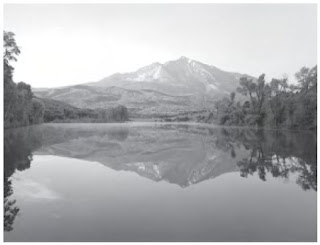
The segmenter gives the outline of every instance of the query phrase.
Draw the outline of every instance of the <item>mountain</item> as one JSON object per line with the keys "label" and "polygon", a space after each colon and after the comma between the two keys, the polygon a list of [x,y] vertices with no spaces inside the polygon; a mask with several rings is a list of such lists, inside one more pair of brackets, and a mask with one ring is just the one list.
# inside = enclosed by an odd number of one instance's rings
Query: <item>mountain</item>
{"label": "mountain", "polygon": [[43,89],[35,90],[35,94],[40,97],[53,99],[63,101],[72,105],[79,107],[93,108],[115,106],[120,104],[126,106],[130,113],[136,113],[141,115],[172,114],[188,111],[195,111],[203,109],[212,109],[216,100],[229,95],[238,85],[240,76],[248,76],[243,74],[223,71],[215,67],[184,57],[182,57],[177,60],[169,61],[163,64],[159,63],[154,63],[148,66],[141,68],[134,72],[126,73],[118,73],[105,78],[99,81],[79,85],[50,89]]}
{"label": "mountain", "polygon": [[148,89],[157,91],[172,95],[191,95],[198,94],[202,95],[205,93],[222,93],[227,94],[233,90],[237,86],[238,79],[243,75],[236,73],[232,73],[223,71],[213,66],[210,66],[188,58],[184,56],[177,60],[167,62],[163,64],[155,63],[137,70],[136,72],[120,74],[115,74],[100,81],[86,84],[89,86],[108,87],[113,86],[137,90]]}

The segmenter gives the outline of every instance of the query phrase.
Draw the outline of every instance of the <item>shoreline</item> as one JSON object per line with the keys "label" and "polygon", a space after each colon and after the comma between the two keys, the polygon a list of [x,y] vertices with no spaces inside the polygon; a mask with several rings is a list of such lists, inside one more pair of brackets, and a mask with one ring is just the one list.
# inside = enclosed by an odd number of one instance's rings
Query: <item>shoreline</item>
{"label": "shoreline", "polygon": [[191,122],[193,121],[185,122],[169,122],[149,121],[138,120],[140,121],[132,120],[121,122],[48,122],[17,127],[8,128],[4,128],[4,131],[36,126],[47,125],[67,125],[71,126],[75,125],[90,125],[88,124],[99,126],[99,127],[104,126],[122,126],[127,127],[125,126],[140,127],[146,126],[163,125],[176,125],[195,126],[199,126],[205,128],[224,128],[239,129],[259,131],[261,130],[266,131],[279,131],[300,132],[313,133],[317,133],[317,129],[313,130],[301,129],[289,129],[283,128],[279,129],[275,128],[261,128],[246,126],[240,126],[232,125],[228,126],[216,124],[199,122]]}

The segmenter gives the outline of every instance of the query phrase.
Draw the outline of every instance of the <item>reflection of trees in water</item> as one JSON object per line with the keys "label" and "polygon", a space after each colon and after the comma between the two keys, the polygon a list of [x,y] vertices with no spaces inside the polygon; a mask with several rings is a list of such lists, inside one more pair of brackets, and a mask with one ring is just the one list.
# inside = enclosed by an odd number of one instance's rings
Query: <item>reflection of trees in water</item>
{"label": "reflection of trees in water", "polygon": [[[317,140],[316,135],[312,132],[302,132],[271,130],[265,130],[242,128],[231,128],[217,127],[213,128],[199,127],[191,127],[179,125],[166,125],[161,128],[168,130],[180,130],[186,133],[192,133],[209,136],[213,141],[214,147],[224,151],[229,152],[232,158],[240,158],[237,164],[240,170],[240,174],[243,178],[257,173],[261,180],[266,181],[266,177],[268,173],[274,177],[287,179],[292,174],[298,174],[296,182],[302,189],[306,190],[310,189],[317,190]],[[241,157],[244,153],[247,156]]]}
{"label": "reflection of trees in water", "polygon": [[125,128],[119,128],[115,130],[108,131],[107,134],[110,140],[123,141],[125,141],[127,138],[129,134],[129,130]]}
{"label": "reflection of trees in water", "polygon": [[16,201],[17,200],[10,200],[9,198],[12,194],[13,193],[11,185],[11,181],[6,178],[4,180],[4,231],[11,231],[13,228],[13,223],[15,218],[19,211],[19,209],[16,205],[15,207]]}
{"label": "reflection of trees in water", "polygon": [[34,132],[33,127],[25,127],[27,128],[12,129],[4,131],[4,155],[5,159],[4,164],[4,231],[10,231],[13,229],[13,225],[15,218],[19,211],[16,200],[11,198],[13,191],[11,182],[10,178],[16,170],[22,171],[26,169],[30,168],[31,163],[32,159],[32,151],[41,146],[41,137]]}
{"label": "reflection of trees in water", "polygon": [[317,190],[317,140],[316,135],[312,132],[300,132],[272,130],[265,130],[242,128],[230,128],[218,127],[214,128],[188,127],[179,127],[175,125],[170,125],[165,127],[168,130],[180,129],[187,133],[192,133],[209,136],[213,141],[214,147],[224,151],[229,152],[232,158],[240,158],[237,164],[240,170],[240,174],[243,178],[257,173],[261,180],[266,181],[268,172],[274,177],[287,179],[292,174],[298,174],[296,183],[306,190],[310,189]]}
{"label": "reflection of trees in water", "polygon": [[291,159],[291,161],[296,162],[296,170],[299,174],[299,175],[296,182],[299,185],[305,190],[314,189],[312,190],[317,190],[317,163],[315,162],[311,164],[308,163],[302,159],[297,159],[299,158],[295,159]]}
{"label": "reflection of trees in water", "polygon": [[165,125],[160,128],[168,130],[178,130],[185,133],[202,135],[210,137],[211,141],[214,147],[225,152],[229,152],[231,157],[240,159],[237,163],[240,170],[240,174],[243,178],[257,173],[261,180],[266,181],[267,173],[276,178],[289,178],[290,174],[299,174],[295,182],[305,190],[312,189],[317,191],[317,140],[316,135],[312,132],[303,132],[268,130],[251,129],[247,128],[205,127],[195,127],[184,125]]}
{"label": "reflection of trees in water", "polygon": [[89,125],[90,126],[84,125],[71,124],[65,126],[57,124],[58,125],[41,125],[38,127],[38,131],[41,131],[42,138],[42,142],[43,146],[49,146],[55,144],[63,143],[74,139],[87,138],[95,136],[103,137],[108,136],[110,140],[121,141],[125,141],[129,134],[129,129],[124,127],[103,127],[103,125],[94,127]]}
{"label": "reflection of trees in water", "polygon": [[317,146],[316,137],[313,133],[299,132],[280,131],[237,129],[223,129],[219,132],[223,137],[217,137],[217,147],[226,151],[230,151],[231,155],[235,155],[235,146],[241,144],[250,152],[248,156],[238,161],[238,165],[242,178],[257,173],[260,179],[266,181],[266,176],[269,172],[273,177],[288,178],[291,173],[299,173],[296,182],[305,190],[312,189],[317,191]]}

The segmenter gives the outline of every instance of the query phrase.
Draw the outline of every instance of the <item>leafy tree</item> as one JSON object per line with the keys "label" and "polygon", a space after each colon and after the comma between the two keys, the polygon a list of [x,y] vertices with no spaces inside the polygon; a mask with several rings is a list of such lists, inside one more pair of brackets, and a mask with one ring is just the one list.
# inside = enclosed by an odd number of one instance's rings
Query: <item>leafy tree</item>
{"label": "leafy tree", "polygon": [[276,128],[313,129],[317,129],[317,66],[310,68],[303,67],[296,75],[299,85],[288,85],[288,78],[278,79],[272,79],[270,83],[265,82],[265,75],[263,74],[256,80],[246,77],[240,77],[239,85],[237,92],[249,98],[242,105],[239,101],[235,104],[235,95],[232,93],[230,99],[225,98],[217,102],[215,108],[217,112],[217,123],[227,125],[241,125]]}
{"label": "leafy tree", "polygon": [[300,86],[301,91],[307,92],[306,91],[310,90],[308,89],[312,89],[316,88],[317,84],[317,66],[316,66],[312,68],[302,67],[300,70],[300,71],[295,74],[296,79],[297,79]]}
{"label": "leafy tree", "polygon": [[288,88],[287,79],[273,79],[270,83],[270,89],[268,94],[269,98],[268,105],[270,107],[271,111],[271,115],[267,116],[272,116],[272,121],[268,123],[271,124],[276,127],[277,127],[283,123],[286,119],[287,114],[286,112],[288,101],[287,103],[288,95],[286,89]]}
{"label": "leafy tree", "polygon": [[20,81],[17,85],[13,80],[13,75],[14,69],[11,63],[17,61],[17,57],[20,53],[20,50],[16,43],[14,36],[14,33],[4,31],[3,57],[4,67],[4,124],[5,128],[15,127],[29,125],[29,124],[38,123],[42,122],[43,112],[42,114],[43,108],[39,104],[39,103],[33,100],[33,94],[30,85]]}
{"label": "leafy tree", "polygon": [[16,56],[19,55],[20,51],[19,47],[16,44],[13,33],[4,31],[4,40],[3,53],[4,75],[4,121],[7,122],[12,120],[12,116],[10,113],[15,105],[16,91],[16,86],[12,80],[13,72],[14,68],[13,68],[10,63],[12,61],[16,61],[17,60]]}
{"label": "leafy tree", "polygon": [[14,38],[15,34],[11,32],[8,32],[4,31],[4,49],[3,51],[4,63],[8,65],[10,61],[17,61],[17,60],[16,56],[20,54],[20,50],[16,43],[15,39]]}

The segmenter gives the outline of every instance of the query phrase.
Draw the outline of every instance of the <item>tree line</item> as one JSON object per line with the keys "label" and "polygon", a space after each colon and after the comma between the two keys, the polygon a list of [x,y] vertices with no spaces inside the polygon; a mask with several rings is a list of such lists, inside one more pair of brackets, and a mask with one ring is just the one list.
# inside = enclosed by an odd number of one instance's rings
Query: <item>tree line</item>
{"label": "tree line", "polygon": [[82,108],[78,108],[63,102],[55,100],[50,99],[38,98],[44,105],[44,110],[43,121],[46,122],[96,122],[94,123],[102,122],[100,123],[107,122],[121,122],[129,120],[128,116],[128,112],[126,107],[121,105],[111,108],[105,108],[107,109],[100,108],[94,109]]}
{"label": "tree line", "polygon": [[4,31],[4,49],[3,53],[4,73],[4,128],[9,128],[54,121],[55,122],[101,122],[128,121],[128,115],[127,108],[123,106],[119,106],[114,108],[103,108],[95,109],[77,108],[62,102],[37,98],[33,95],[31,86],[23,82],[15,83],[13,79],[14,68],[11,63],[17,61],[17,57],[20,53],[20,48],[18,47],[14,37],[14,33],[10,32]]}
{"label": "tree line", "polygon": [[[265,74],[263,74],[256,79],[245,77],[240,78],[239,86],[236,91],[231,93],[229,98],[225,98],[218,101],[215,106],[216,111],[215,120],[222,125],[236,125],[273,128],[304,129],[316,130],[317,126],[317,66],[311,68],[303,67],[295,75],[298,85],[288,85],[288,78],[278,79],[273,79],[267,83],[265,79]],[[236,92],[246,98],[242,103],[240,100],[236,101]]]}

